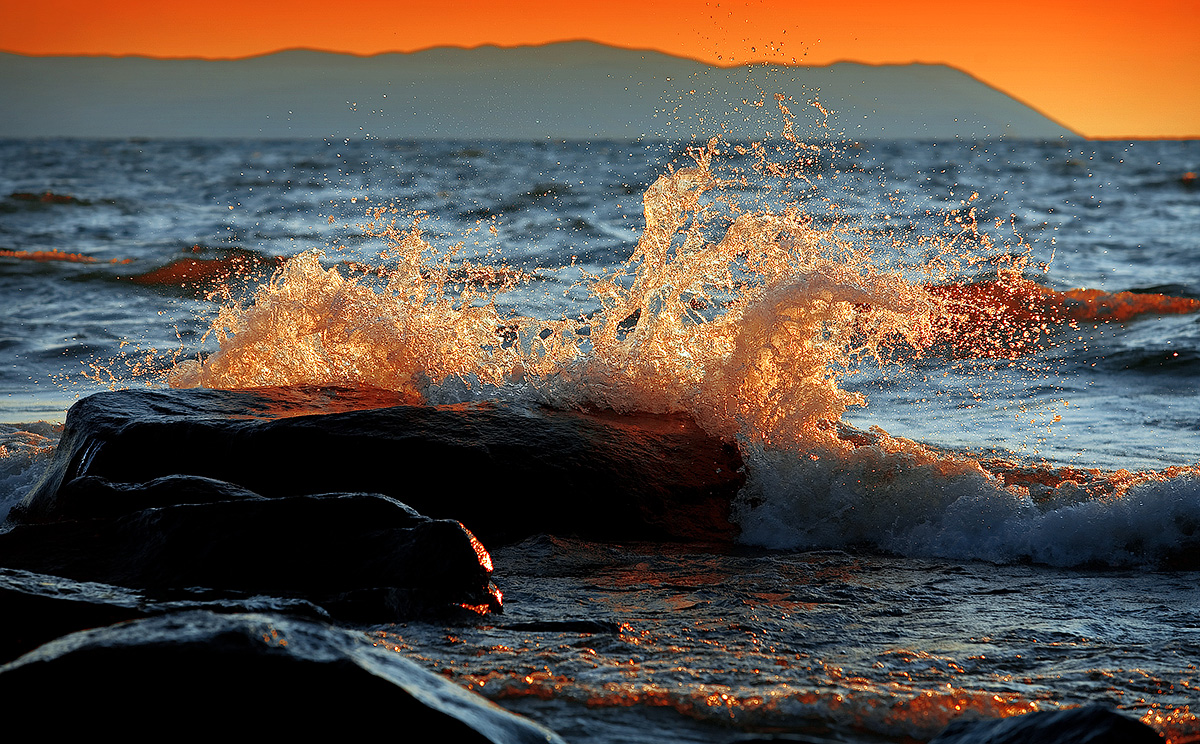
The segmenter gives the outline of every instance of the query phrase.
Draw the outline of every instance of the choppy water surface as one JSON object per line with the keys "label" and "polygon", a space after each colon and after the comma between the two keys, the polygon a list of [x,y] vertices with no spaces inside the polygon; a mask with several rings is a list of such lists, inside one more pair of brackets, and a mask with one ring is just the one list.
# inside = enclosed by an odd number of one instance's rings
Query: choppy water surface
{"label": "choppy water surface", "polygon": [[425,403],[494,397],[650,411],[687,411],[712,433],[738,442],[748,463],[737,550],[602,545],[548,537],[493,550],[509,611],[484,628],[377,628],[379,637],[483,693],[546,722],[572,741],[710,740],[742,731],[791,731],[863,741],[929,737],[959,714],[996,716],[1098,700],[1121,706],[1180,740],[1200,734],[1197,717],[1200,396],[1200,261],[1200,145],[1195,142],[1036,142],[698,143],[687,148],[644,143],[65,141],[0,142],[0,408],[4,509],[24,492],[72,399],[108,385],[362,384],[397,389]]}
{"label": "choppy water surface", "polygon": [[867,556],[844,552],[724,553],[657,545],[604,546],[556,538],[539,538],[494,552],[509,609],[492,627],[444,629],[415,624],[378,630],[379,641],[418,656],[443,673],[530,716],[551,718],[568,741],[718,741],[733,738],[737,731],[794,731],[846,741],[927,739],[959,715],[1001,716],[1098,701],[1121,707],[1170,733],[1194,732],[1199,642],[1196,573],[1101,572]]}

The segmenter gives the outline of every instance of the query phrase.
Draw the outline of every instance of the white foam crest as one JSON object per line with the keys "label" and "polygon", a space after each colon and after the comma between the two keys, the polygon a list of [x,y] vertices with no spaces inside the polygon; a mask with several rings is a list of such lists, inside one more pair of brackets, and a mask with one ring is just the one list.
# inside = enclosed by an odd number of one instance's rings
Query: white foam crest
{"label": "white foam crest", "polygon": [[1194,471],[1146,475],[1102,498],[1085,493],[1074,481],[1064,480],[1036,501],[1023,486],[1007,485],[971,459],[935,453],[918,444],[885,436],[882,444],[813,450],[809,457],[778,449],[748,448],[749,481],[740,498],[737,513],[746,543],[779,549],[867,547],[910,556],[984,560],[1001,563],[1027,561],[1065,567],[1088,565],[1121,566],[1156,565],[1182,558],[1200,548],[1200,476]]}
{"label": "white foam crest", "polygon": [[1035,561],[1058,565],[1077,565],[1087,563],[1114,565],[1156,563],[1200,550],[1200,477],[1194,471],[1167,478],[1152,478],[1132,486],[1120,496],[1082,501],[1040,514],[1024,532],[1029,543],[1028,551]]}

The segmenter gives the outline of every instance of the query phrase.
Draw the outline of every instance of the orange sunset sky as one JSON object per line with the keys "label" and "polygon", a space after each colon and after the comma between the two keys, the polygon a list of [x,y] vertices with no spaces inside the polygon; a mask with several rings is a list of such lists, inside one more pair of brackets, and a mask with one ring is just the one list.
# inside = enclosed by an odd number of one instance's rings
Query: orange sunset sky
{"label": "orange sunset sky", "polygon": [[931,62],[951,64],[1004,91],[1081,134],[1092,137],[1200,137],[1200,0],[1014,0],[1007,2],[943,1],[797,0],[612,0],[602,3],[487,0],[358,0],[338,3],[312,0],[91,0],[0,0],[0,50],[30,55],[143,55],[163,57],[241,57],[298,47],[363,54],[424,49],[432,46],[523,45],[584,38],[618,46],[652,49],[722,65],[764,61],[816,65],[848,60],[869,63]]}

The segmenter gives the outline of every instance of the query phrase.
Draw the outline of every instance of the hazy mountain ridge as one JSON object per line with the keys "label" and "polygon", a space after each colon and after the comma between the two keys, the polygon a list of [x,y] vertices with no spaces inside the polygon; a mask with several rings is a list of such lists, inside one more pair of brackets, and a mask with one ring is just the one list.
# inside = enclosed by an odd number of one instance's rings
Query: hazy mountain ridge
{"label": "hazy mountain ridge", "polygon": [[[797,119],[798,135],[840,138],[980,138],[1001,136],[1046,139],[1077,135],[1022,103],[955,68],[924,64],[873,66],[844,62],[824,67],[761,65],[722,68],[657,52],[620,49],[590,42],[564,42],[534,47],[437,48],[409,54],[393,53],[365,57],[297,49],[237,60],[159,59],[140,57],[28,57],[0,52],[0,136],[167,137],[373,137],[534,139],[665,138],[706,137],[723,132],[736,137],[761,137],[767,131],[778,134],[784,125],[773,95],[783,93]],[[830,113],[828,119],[810,102],[816,99]]]}

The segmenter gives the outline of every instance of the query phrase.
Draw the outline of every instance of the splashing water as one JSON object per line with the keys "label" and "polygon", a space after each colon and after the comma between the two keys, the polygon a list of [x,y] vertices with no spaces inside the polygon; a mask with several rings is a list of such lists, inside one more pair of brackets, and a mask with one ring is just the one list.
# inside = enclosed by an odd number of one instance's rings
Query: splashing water
{"label": "splashing water", "polygon": [[[1180,741],[1197,735],[1193,667],[1195,574],[1187,571],[1090,571],[1091,565],[1196,569],[1200,547],[1200,478],[1193,466],[1125,472],[1086,467],[1058,446],[1051,464],[1006,447],[1035,424],[1104,398],[1074,392],[1087,384],[1168,386],[1189,427],[1194,318],[1165,318],[1115,327],[1142,314],[1195,313],[1200,302],[1151,293],[1195,292],[1193,275],[1139,293],[1067,290],[1034,271],[1020,238],[993,246],[974,225],[973,199],[956,212],[923,221],[917,187],[900,192],[910,203],[888,224],[860,205],[880,191],[853,174],[833,186],[835,167],[869,167],[888,146],[875,144],[829,167],[830,144],[784,152],[767,143],[706,146],[657,181],[638,167],[589,178],[587,193],[533,186],[525,203],[504,198],[547,176],[536,162],[509,182],[495,174],[543,151],[509,144],[470,160],[477,171],[445,208],[425,181],[410,190],[423,206],[464,228],[487,209],[456,211],[473,198],[541,226],[595,209],[596,247],[586,227],[512,250],[509,260],[560,263],[577,251],[582,267],[519,269],[432,238],[431,219],[390,208],[369,211],[366,249],[296,255],[244,305],[224,301],[208,337],[217,351],[182,363],[162,353],[139,369],[156,383],[173,363],[172,383],[234,388],[303,383],[360,387],[350,406],[498,398],[623,410],[684,411],[741,448],[748,481],[734,507],[744,549],[724,552],[702,545],[599,545],[547,535],[493,552],[513,598],[505,624],[450,628],[416,623],[380,630],[378,636],[443,674],[515,707],[546,697],[576,729],[629,732],[647,720],[636,708],[663,708],[723,728],[819,733],[822,720],[852,740],[926,739],[959,715],[1008,715],[1105,699]],[[204,295],[201,270],[225,268],[227,252],[186,250],[161,270],[113,269],[136,284],[170,283],[169,294]],[[23,426],[0,446],[0,481],[22,494],[45,466],[44,447],[59,434]],[[602,253],[627,238],[606,193],[623,202],[617,179],[646,184],[646,224],[634,251],[616,268]],[[1148,374],[1086,374],[1090,363],[1120,369],[1110,350],[1137,344],[1171,353],[1173,340],[1186,359]],[[400,169],[434,171],[448,192],[461,173],[451,147],[419,144],[387,156]],[[909,142],[887,178],[914,180],[903,168],[944,165]],[[819,194],[849,180],[843,200],[878,228],[861,229]],[[561,167],[607,168],[612,151],[579,146]],[[570,632],[579,617],[614,619],[619,631]],[[77,268],[78,261],[21,256],[22,268]],[[952,426],[972,427],[955,451],[898,436],[955,441]],[[1151,287],[1166,270],[1151,266],[1122,285]],[[974,427],[995,405],[1000,441]],[[520,501],[520,487],[509,480],[486,496]],[[1051,148],[1024,144],[1009,151],[1027,163]],[[1165,465],[1192,459],[1183,444],[1157,459]],[[1138,417],[1101,415],[1100,423],[1119,431]],[[266,253],[291,253],[285,241],[259,246]],[[646,727],[642,740],[681,738]],[[1157,223],[1136,220],[1127,235]],[[542,209],[562,195],[565,209]],[[585,245],[556,242],[570,233]]]}
{"label": "splashing water", "polygon": [[[510,267],[460,261],[461,245],[441,252],[423,238],[420,213],[399,227],[396,208],[374,208],[366,231],[385,244],[376,267],[325,268],[318,252],[295,256],[244,305],[222,306],[212,329],[220,348],[207,358],[179,362],[169,376],[172,386],[230,388],[301,384],[363,386],[399,391],[411,403],[447,402],[459,395],[533,400],[556,406],[659,413],[686,412],[711,434],[740,444],[751,474],[740,505],[744,540],[777,548],[868,544],[903,553],[1009,560],[1024,558],[1064,565],[1100,560],[1119,564],[1167,559],[1191,543],[1187,526],[1200,519],[1200,472],[1189,466],[1136,475],[1006,463],[937,449],[879,431],[859,432],[840,424],[845,410],[867,402],[841,382],[867,363],[898,376],[923,356],[1017,360],[1070,340],[1081,322],[1123,320],[1138,314],[1196,312],[1200,301],[1156,295],[1051,290],[1025,277],[1026,256],[999,249],[975,228],[973,210],[945,222],[956,231],[921,263],[874,255],[867,235],[820,223],[797,203],[744,205],[748,173],[719,166],[723,144],[715,139],[688,152],[693,163],[658,178],[643,195],[645,228],[631,257],[615,270],[580,281],[595,311],[577,317],[541,318],[501,314],[496,298],[534,278]],[[734,151],[751,157],[753,173],[775,179],[793,172],[768,162],[761,143]],[[1150,506],[1133,514],[1120,499],[1135,490]],[[963,275],[983,265],[996,266],[994,278]]]}
{"label": "splashing water", "polygon": [[[179,363],[170,376],[171,385],[228,388],[300,384],[366,385],[407,392],[418,401],[451,376],[486,389],[518,384],[556,405],[605,407],[620,411],[687,412],[714,434],[780,444],[805,442],[828,433],[847,406],[865,404],[863,397],[842,390],[837,381],[866,356],[881,362],[898,342],[917,350],[928,344],[936,300],[925,288],[874,267],[865,251],[858,253],[793,205],[782,211],[740,211],[710,167],[718,142],[691,151],[695,164],[659,178],[644,194],[645,229],[631,258],[613,273],[588,279],[587,290],[601,308],[590,317],[551,320],[499,315],[494,296],[513,284],[463,280],[464,272],[486,277],[512,276],[512,269],[453,263],[454,251],[441,254],[422,238],[419,217],[404,231],[377,209],[369,229],[387,243],[380,260],[392,263],[380,288],[323,267],[318,252],[292,258],[246,307],[225,305],[212,328],[220,347],[209,359]],[[705,238],[718,203],[725,201],[735,214],[717,242]]]}

